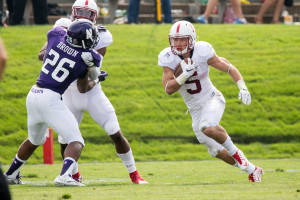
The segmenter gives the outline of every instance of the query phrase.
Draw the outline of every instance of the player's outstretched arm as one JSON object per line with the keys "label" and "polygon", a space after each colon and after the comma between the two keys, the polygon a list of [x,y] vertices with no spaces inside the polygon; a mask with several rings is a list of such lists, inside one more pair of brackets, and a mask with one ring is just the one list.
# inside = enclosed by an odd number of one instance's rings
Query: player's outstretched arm
{"label": "player's outstretched arm", "polygon": [[46,52],[48,44],[48,42],[46,42],[41,49],[38,55],[39,60],[43,61],[44,56]]}
{"label": "player's outstretched arm", "polygon": [[215,56],[208,60],[208,64],[217,69],[221,71],[226,72],[230,75],[233,80],[237,85],[240,91],[239,94],[239,99],[241,99],[244,104],[249,105],[251,102],[251,96],[248,90],[241,74],[238,70],[238,69],[233,66],[227,59],[222,57]]}

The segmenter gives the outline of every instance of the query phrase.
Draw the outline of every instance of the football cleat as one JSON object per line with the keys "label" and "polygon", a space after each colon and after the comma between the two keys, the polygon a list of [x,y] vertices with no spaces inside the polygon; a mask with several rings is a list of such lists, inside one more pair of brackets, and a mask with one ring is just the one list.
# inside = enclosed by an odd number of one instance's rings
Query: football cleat
{"label": "football cleat", "polygon": [[62,175],[60,175],[56,177],[54,181],[56,187],[57,186],[85,186],[85,185],[79,182],[78,182],[71,177],[71,175],[67,174],[65,175],[60,176]]}
{"label": "football cleat", "polygon": [[78,182],[80,182],[81,184],[82,178],[82,177],[79,171],[77,173],[72,175],[72,178]]}
{"label": "football cleat", "polygon": [[148,184],[148,182],[143,179],[139,174],[137,170],[129,174],[132,181],[132,183],[137,184]]}
{"label": "football cleat", "polygon": [[21,180],[20,173],[19,171],[16,177],[14,177],[11,175],[6,175],[4,172],[4,176],[6,177],[7,184],[10,185],[20,185],[24,184]]}
{"label": "football cleat", "polygon": [[243,171],[247,168],[249,163],[247,159],[244,155],[242,151],[241,150],[237,150],[235,154],[232,155],[232,156],[237,163],[239,168]]}
{"label": "football cleat", "polygon": [[263,174],[263,169],[259,167],[255,166],[255,168],[254,172],[249,175],[248,180],[252,182],[261,182],[261,178]]}

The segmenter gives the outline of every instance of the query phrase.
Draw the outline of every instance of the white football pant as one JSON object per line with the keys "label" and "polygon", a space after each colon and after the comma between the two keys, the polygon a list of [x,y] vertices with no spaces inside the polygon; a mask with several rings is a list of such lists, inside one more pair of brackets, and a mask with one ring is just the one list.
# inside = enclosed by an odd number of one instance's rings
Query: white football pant
{"label": "white football pant", "polygon": [[192,124],[193,129],[197,138],[199,142],[204,144],[208,150],[209,154],[213,157],[214,157],[220,152],[224,149],[224,147],[213,139],[209,137],[206,136],[201,130],[205,129],[205,128],[219,125],[219,123],[221,119],[225,109],[225,100],[221,92],[217,91],[213,91],[213,95],[210,100],[209,100],[202,105],[196,108],[193,108],[189,109],[189,111],[191,115],[193,123]]}
{"label": "white football pant", "polygon": [[[79,125],[82,119],[84,111],[88,111],[92,118],[97,123],[105,130],[108,135],[112,135],[116,133],[120,130],[120,128],[117,117],[115,113],[115,110],[111,103],[102,90],[100,84],[95,85],[92,90],[91,90],[86,93],[81,93],[77,90],[76,82],[72,83],[63,95],[63,101],[74,115]],[[61,137],[57,137],[60,144],[65,144],[65,141]]]}
{"label": "white football pant", "polygon": [[46,134],[48,126],[52,127],[68,144],[72,142],[77,141],[84,145],[84,141],[81,135],[76,119],[63,102],[60,94],[48,89],[38,87],[34,85],[30,91],[27,96],[26,102],[28,118],[27,122],[28,126],[28,138],[31,143],[35,145],[42,145],[46,140]]}

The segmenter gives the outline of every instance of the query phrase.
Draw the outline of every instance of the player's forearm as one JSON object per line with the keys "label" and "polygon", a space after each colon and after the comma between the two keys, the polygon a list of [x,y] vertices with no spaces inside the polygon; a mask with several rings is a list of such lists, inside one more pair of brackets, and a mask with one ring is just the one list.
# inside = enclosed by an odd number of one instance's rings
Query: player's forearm
{"label": "player's forearm", "polygon": [[168,80],[163,82],[163,85],[166,93],[170,95],[176,92],[180,89],[181,85],[179,85],[175,79],[170,79]]}
{"label": "player's forearm", "polygon": [[89,86],[90,88],[88,77],[88,72],[87,74],[83,79],[79,78],[77,81],[77,88],[80,93],[87,93],[85,92],[89,91]]}
{"label": "player's forearm", "polygon": [[240,80],[243,80],[242,76],[238,70],[232,65],[231,65],[230,69],[229,74],[234,82],[236,83]]}
{"label": "player's forearm", "polygon": [[43,46],[38,55],[39,60],[43,61],[44,56],[46,52],[48,44],[48,42],[46,42]]}

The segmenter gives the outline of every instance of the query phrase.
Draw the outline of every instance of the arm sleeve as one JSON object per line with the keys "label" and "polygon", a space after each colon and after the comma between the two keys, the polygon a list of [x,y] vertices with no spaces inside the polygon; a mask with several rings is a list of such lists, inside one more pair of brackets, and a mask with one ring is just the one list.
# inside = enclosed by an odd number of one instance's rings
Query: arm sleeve
{"label": "arm sleeve", "polygon": [[102,59],[100,58],[102,58],[100,54],[94,50],[91,52],[94,59],[94,63],[96,67],[101,67],[100,64]]}

